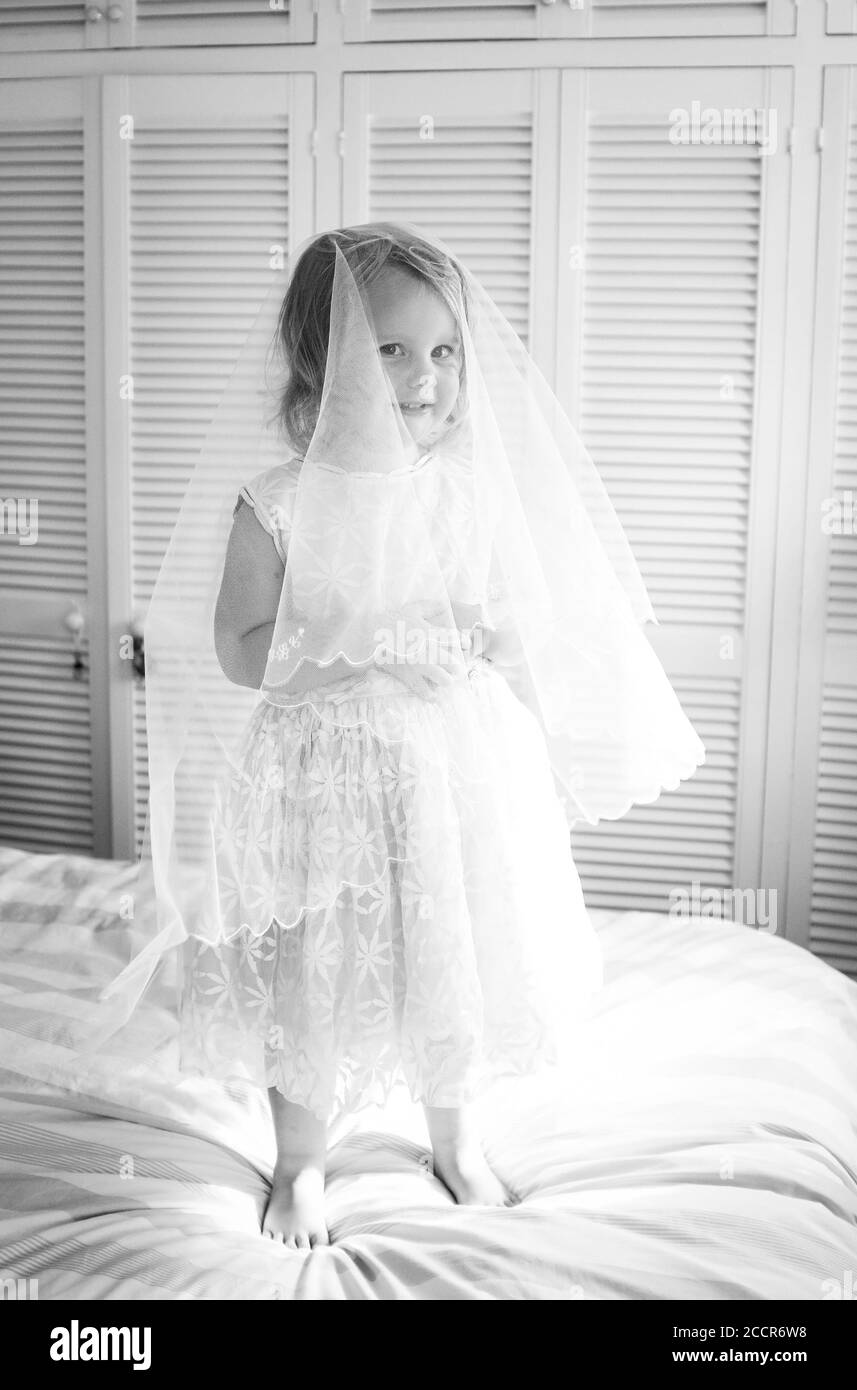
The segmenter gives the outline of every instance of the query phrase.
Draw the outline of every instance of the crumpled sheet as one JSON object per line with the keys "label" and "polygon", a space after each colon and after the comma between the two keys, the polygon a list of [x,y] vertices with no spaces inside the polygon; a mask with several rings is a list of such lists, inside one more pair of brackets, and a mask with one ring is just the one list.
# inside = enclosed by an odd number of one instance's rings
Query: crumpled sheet
{"label": "crumpled sheet", "polygon": [[459,1208],[431,1170],[422,1112],[400,1091],[383,1113],[365,1110],[333,1135],[327,1184],[331,1247],[296,1253],[274,1245],[259,1234],[275,1149],[265,1096],[252,1088],[189,1078],[178,1086],[166,1082],[157,1065],[133,1075],[103,1059],[83,1065],[69,1049],[86,1003],[138,946],[116,906],[133,878],[133,865],[74,856],[37,856],[6,849],[0,860],[0,1273],[38,1281],[39,1299],[723,1299],[826,1299],[839,1297],[857,1257],[857,985],[798,947],[751,929],[700,917],[683,921],[648,913],[592,911],[605,954],[606,984],[584,1033],[574,1073],[500,1084],[480,1106],[487,1156],[521,1200],[514,1209]]}

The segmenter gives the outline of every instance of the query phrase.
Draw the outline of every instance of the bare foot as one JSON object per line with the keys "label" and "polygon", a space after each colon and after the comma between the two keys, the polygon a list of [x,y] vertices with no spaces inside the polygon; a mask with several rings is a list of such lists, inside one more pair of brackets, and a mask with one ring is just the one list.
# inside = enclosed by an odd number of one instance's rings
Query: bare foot
{"label": "bare foot", "polygon": [[278,1162],[274,1170],[271,1193],[262,1224],[262,1235],[293,1249],[308,1249],[317,1245],[329,1245],[329,1236],[325,1218],[324,1189],[324,1173],[316,1166],[289,1167]]}
{"label": "bare foot", "polygon": [[452,1193],[458,1203],[464,1205],[515,1206],[515,1199],[507,1190],[490,1167],[479,1145],[470,1141],[466,1145],[436,1146],[434,1150],[434,1171]]}

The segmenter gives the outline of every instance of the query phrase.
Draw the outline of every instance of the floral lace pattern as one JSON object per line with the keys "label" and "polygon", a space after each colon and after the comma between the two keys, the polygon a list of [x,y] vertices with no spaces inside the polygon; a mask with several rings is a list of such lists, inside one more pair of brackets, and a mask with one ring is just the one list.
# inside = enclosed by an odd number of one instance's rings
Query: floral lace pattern
{"label": "floral lace pattern", "polygon": [[[390,692],[286,709],[261,702],[247,731],[245,777],[233,777],[220,830],[221,891],[234,903],[235,936],[219,945],[186,942],[182,1018],[183,1067],[208,1074],[244,1077],[271,1088],[328,1120],[384,1099],[397,1079],[406,1081],[412,1096],[433,1105],[460,1105],[496,1076],[525,1073],[571,1056],[580,1009],[600,983],[600,952],[586,912],[539,726],[498,675],[487,670],[436,703]],[[481,780],[472,780],[452,756],[461,729],[468,729],[484,762]],[[399,702],[398,739],[384,739],[382,711]],[[260,799],[247,793],[260,779],[273,788]],[[458,703],[471,715],[464,718],[443,707]],[[356,722],[336,727],[331,711]],[[445,735],[449,757],[439,757]]]}
{"label": "floral lace pattern", "polygon": [[[367,1104],[381,1104],[397,1081],[407,1084],[413,1099],[440,1106],[461,1105],[498,1076],[524,1073],[571,1058],[581,1011],[601,982],[601,951],[587,915],[541,729],[498,673],[481,663],[430,700],[419,697],[388,671],[374,670],[306,692],[303,703],[285,707],[260,700],[245,731],[236,766],[222,782],[213,828],[225,941],[185,943],[181,1020],[182,1067],[210,1075],[242,1077],[271,1088],[330,1122]],[[287,539],[288,470],[249,491],[258,515]],[[449,547],[463,551],[456,525]]]}

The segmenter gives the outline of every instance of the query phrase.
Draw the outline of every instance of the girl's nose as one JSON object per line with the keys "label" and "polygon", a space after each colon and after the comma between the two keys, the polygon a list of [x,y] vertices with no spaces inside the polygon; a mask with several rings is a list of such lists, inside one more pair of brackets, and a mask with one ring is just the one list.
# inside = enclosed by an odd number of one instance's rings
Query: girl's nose
{"label": "girl's nose", "polygon": [[422,367],[418,364],[410,374],[408,383],[409,389],[413,390],[421,400],[426,401],[434,400],[437,386],[437,374],[423,363]]}

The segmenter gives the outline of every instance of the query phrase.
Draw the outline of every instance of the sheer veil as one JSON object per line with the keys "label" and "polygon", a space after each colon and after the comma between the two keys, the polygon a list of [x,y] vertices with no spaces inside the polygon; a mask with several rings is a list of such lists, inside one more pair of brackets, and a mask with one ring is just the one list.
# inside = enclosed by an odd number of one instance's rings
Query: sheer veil
{"label": "sheer veil", "polygon": [[[392,669],[426,651],[440,652],[454,681],[466,681],[472,654],[461,634],[508,632],[520,651],[514,687],[542,731],[569,826],[614,818],[676,786],[704,761],[704,750],[645,635],[644,624],[656,621],[637,563],[593,461],[537,366],[485,289],[449,247],[417,227],[399,223],[345,229],[304,243],[273,277],[206,435],[159,574],[144,625],[150,800],[137,899],[147,922],[145,947],[104,994],[101,1039],[127,1018],[166,953],[192,936],[214,943],[228,938],[249,919],[246,902],[235,911],[235,888],[219,836],[224,778],[239,776],[241,735],[260,699],[284,707],[319,699],[318,690],[294,688],[294,677],[310,662],[322,668],[334,661]],[[450,307],[460,332],[460,392],[454,408],[425,446],[435,460],[467,477],[471,544],[458,554],[432,524],[414,480],[422,461],[379,354],[368,291],[404,238],[429,287]],[[281,590],[260,691],[234,684],[224,676],[215,648],[214,614],[240,488],[276,467],[288,483],[291,513]],[[283,351],[282,304],[302,255],[322,254],[326,259],[331,302],[321,399],[300,394],[302,365]],[[462,766],[477,780],[481,771],[463,730],[449,730]],[[396,738],[395,722],[387,715],[382,736]],[[265,903],[251,920],[265,921]]]}

